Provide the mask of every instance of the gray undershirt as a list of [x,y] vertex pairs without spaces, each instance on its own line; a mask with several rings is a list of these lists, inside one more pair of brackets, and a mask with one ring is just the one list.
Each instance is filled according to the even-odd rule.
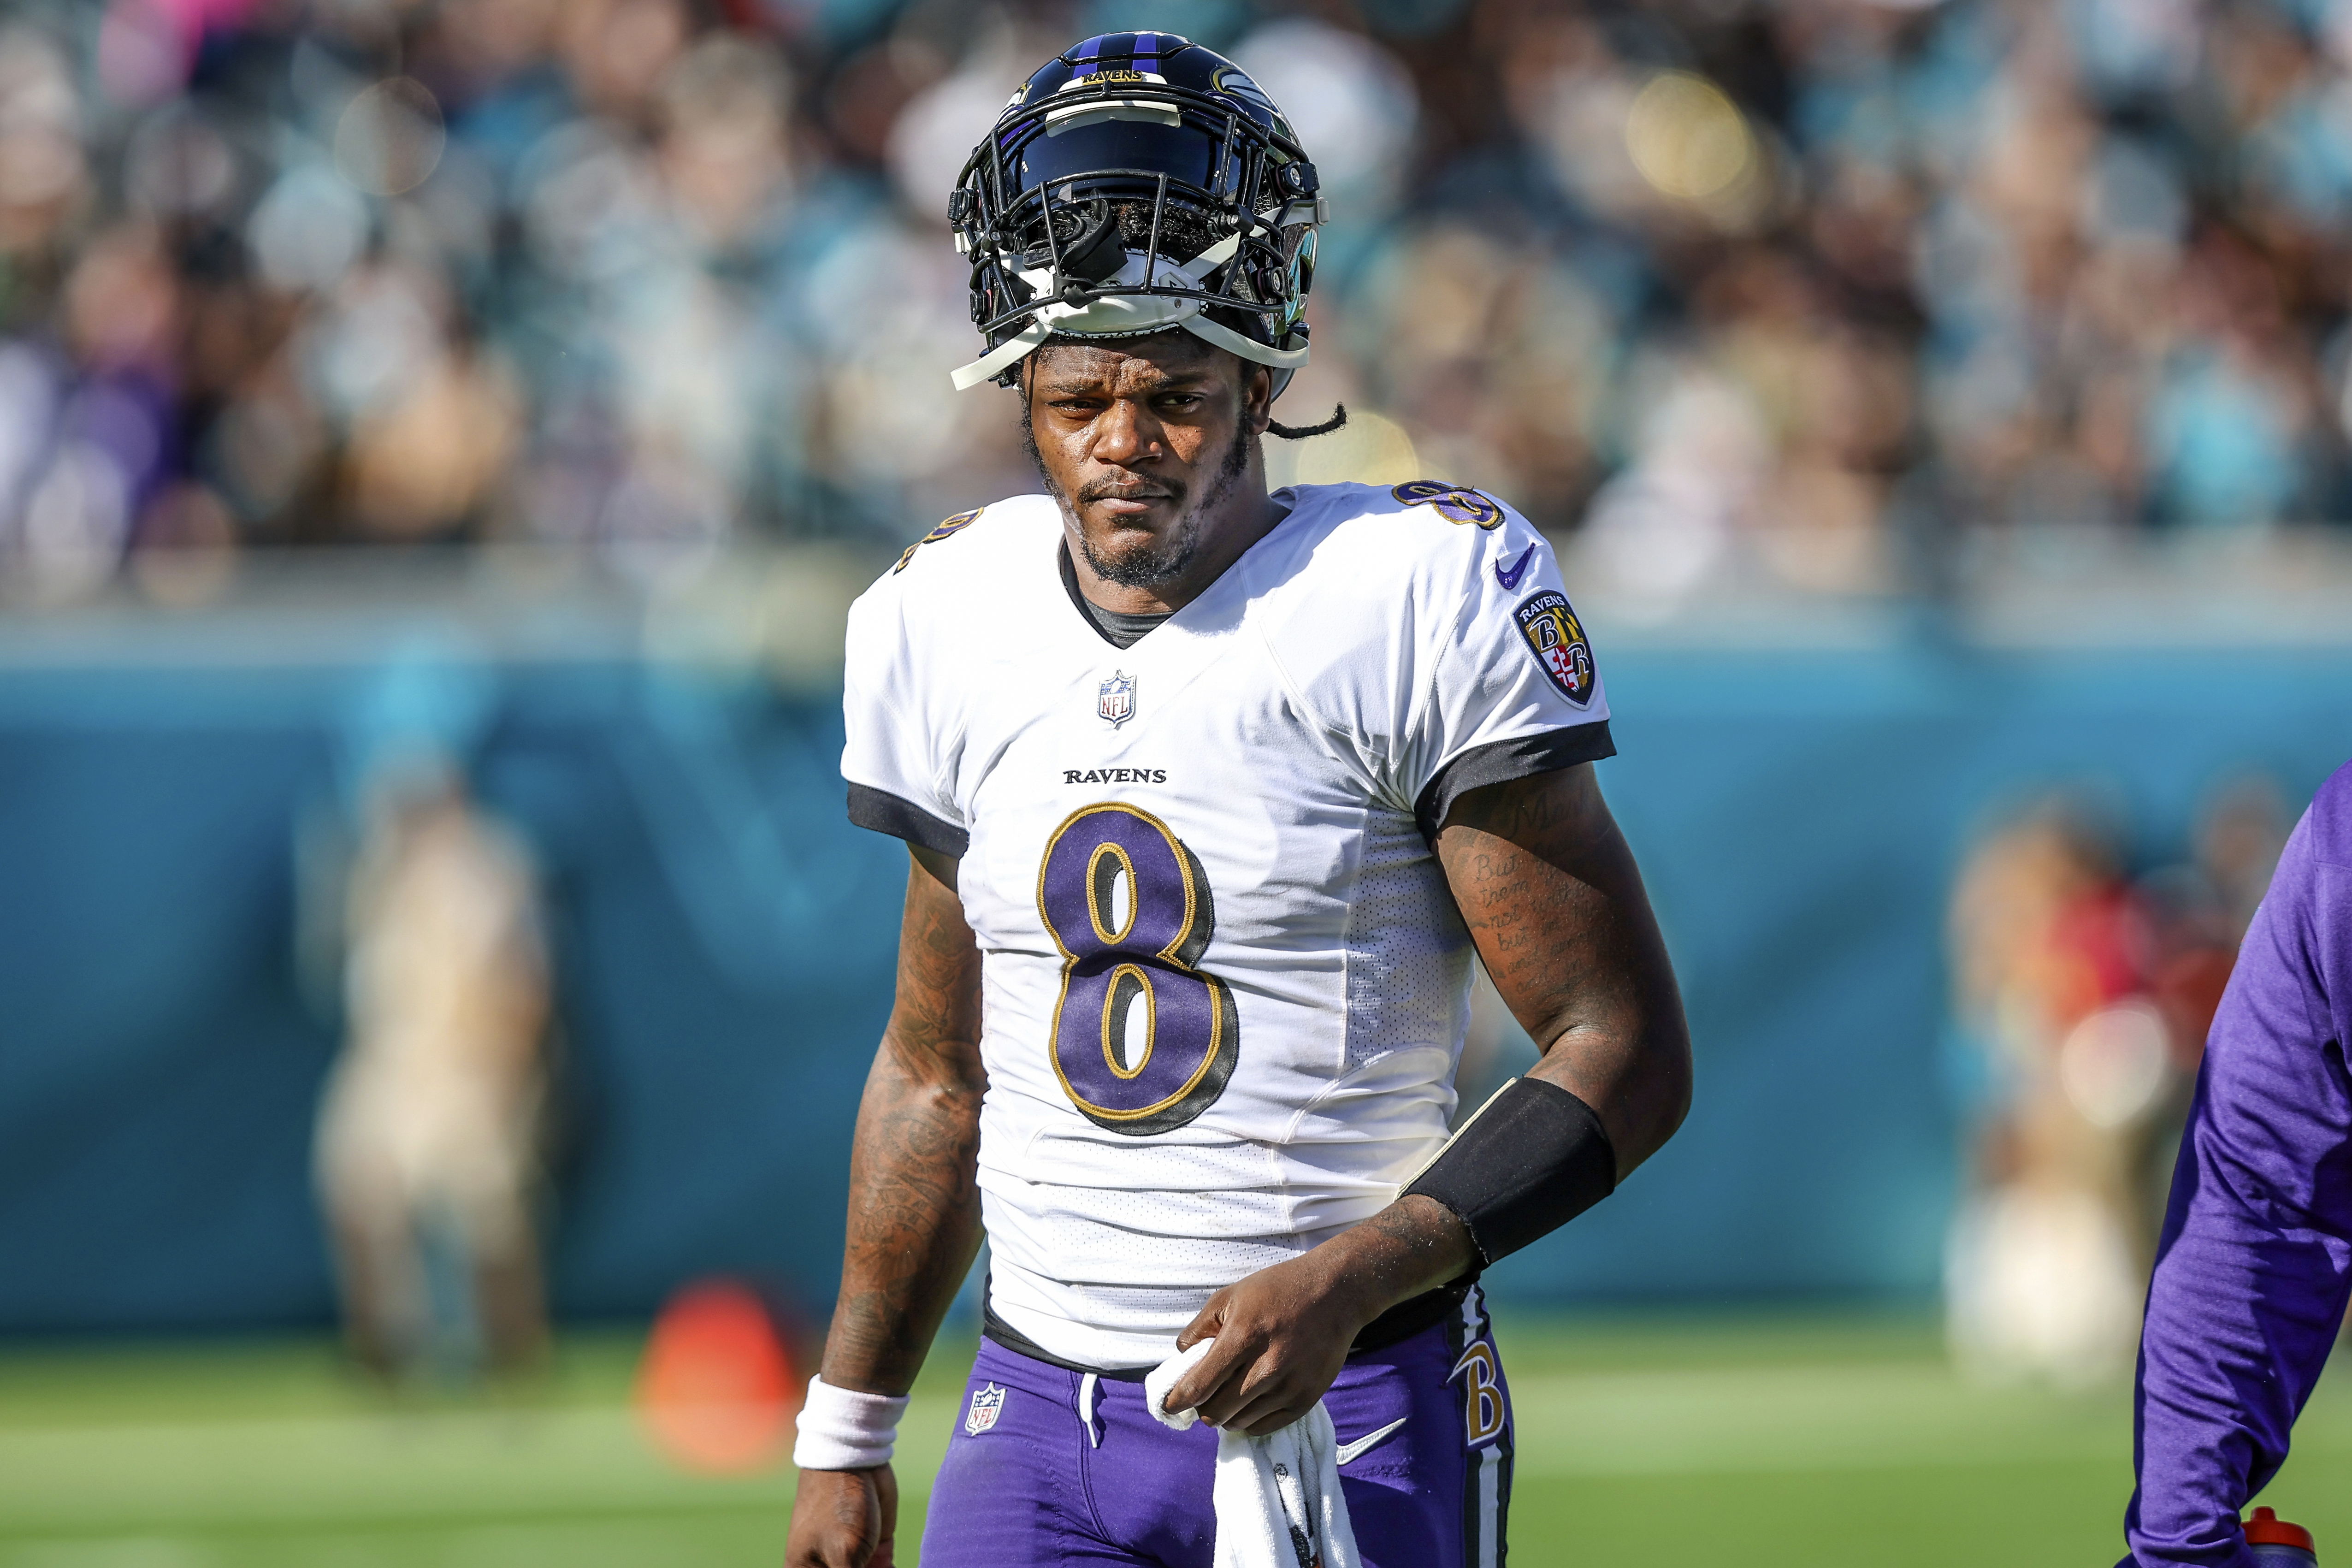
[[1151,614],[1134,614],[1113,611],[1091,603],[1083,595],[1066,543],[1060,556],[1060,574],[1073,603],[1104,637],[1122,651],[1132,647],[1136,642],[1167,620],[1173,612]]

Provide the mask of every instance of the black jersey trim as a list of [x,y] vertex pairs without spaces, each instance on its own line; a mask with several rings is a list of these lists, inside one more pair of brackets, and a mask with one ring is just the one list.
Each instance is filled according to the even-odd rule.
[[1041,1363],[1072,1372],[1090,1374],[1113,1381],[1141,1383],[1148,1378],[1152,1367],[1114,1368],[1095,1368],[1053,1354],[1005,1322],[984,1298],[982,1334],[1003,1349]]
[[1424,838],[1433,844],[1445,817],[1458,798],[1470,790],[1601,760],[1617,754],[1607,720],[1476,746],[1462,753],[1444,765],[1422,792],[1415,806],[1416,821]]
[[969,831],[939,818],[894,794],[852,782],[848,784],[847,816],[854,825],[906,840],[913,845],[959,859],[969,848]]

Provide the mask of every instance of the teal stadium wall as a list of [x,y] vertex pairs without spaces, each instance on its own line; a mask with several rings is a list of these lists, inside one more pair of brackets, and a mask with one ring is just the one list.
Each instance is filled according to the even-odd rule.
[[[1987,816],[2057,781],[2107,790],[2144,845],[2178,844],[2214,784],[2260,768],[2301,799],[2352,752],[2352,654],[2163,651],[2017,657],[1926,645],[1854,651],[1621,652],[1605,664],[1621,750],[1601,777],[1648,873],[1688,994],[1698,1054],[1697,1104],[1682,1135],[1609,1205],[1495,1272],[1501,1292],[1568,1302],[1927,1294],[1955,1180],[1954,1108],[1946,1087],[1942,916],[1952,869]],[[294,823],[338,799],[339,746],[367,678],[354,669],[110,665],[0,670],[0,1332],[171,1331],[317,1324],[331,1313],[331,1284],[307,1174],[310,1113],[337,1036],[331,1000],[305,993],[296,962]],[[843,821],[832,698],[680,676],[649,666],[566,664],[499,669],[476,752],[480,790],[527,833],[549,876],[566,1035],[553,1226],[555,1300],[574,1319],[642,1313],[684,1279],[718,1270],[760,1277],[821,1308],[835,1285],[851,1115],[888,997],[901,856]]]

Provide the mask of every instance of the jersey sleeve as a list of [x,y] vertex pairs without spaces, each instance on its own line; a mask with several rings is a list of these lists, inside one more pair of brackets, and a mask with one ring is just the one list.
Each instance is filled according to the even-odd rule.
[[2352,1079],[2347,1079],[2343,1044],[2352,1034],[2352,768],[2332,780],[2292,837],[2245,941],[2210,1033],[2177,1166],[2145,1315],[2136,1406],[2137,1488],[2125,1519],[2132,1564],[2252,1568],[2238,1514],[2285,1460],[2292,1428],[2325,1367],[2352,1293]]
[[1425,689],[1410,694],[1396,782],[1399,793],[1413,802],[1415,819],[1432,842],[1454,803],[1467,790],[1613,756],[1607,702],[1591,640],[1568,595],[1551,546],[1529,523],[1506,509],[1500,526],[1481,531],[1480,548],[1449,552],[1427,591],[1433,603],[1457,605],[1458,614],[1433,623],[1440,640],[1426,657],[1430,676]]
[[952,798],[950,739],[942,695],[919,679],[918,650],[908,633],[905,595],[888,575],[852,605],[846,632],[844,705],[845,741],[841,770],[847,786],[848,816],[854,824],[948,856],[961,858],[969,846],[969,824]]

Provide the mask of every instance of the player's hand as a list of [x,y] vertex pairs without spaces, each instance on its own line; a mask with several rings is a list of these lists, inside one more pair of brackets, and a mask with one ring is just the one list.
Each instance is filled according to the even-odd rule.
[[1202,1420],[1253,1436],[1265,1435],[1307,1414],[1335,1381],[1358,1332],[1389,1308],[1466,1274],[1477,1262],[1475,1244],[1461,1219],[1432,1198],[1412,1194],[1308,1251],[1219,1290],[1176,1340],[1180,1351],[1213,1336],[1216,1342],[1164,1398],[1167,1411],[1198,1410]]
[[890,1465],[855,1470],[802,1470],[799,1476],[787,1541],[785,1568],[892,1568],[898,1489]]
[[1216,1342],[1201,1362],[1171,1388],[1163,1404],[1171,1412],[1194,1407],[1206,1423],[1253,1436],[1265,1436],[1307,1414],[1337,1378],[1356,1334],[1378,1311],[1321,1247],[1270,1267],[1215,1293],[1176,1342],[1180,1351],[1213,1335]]

